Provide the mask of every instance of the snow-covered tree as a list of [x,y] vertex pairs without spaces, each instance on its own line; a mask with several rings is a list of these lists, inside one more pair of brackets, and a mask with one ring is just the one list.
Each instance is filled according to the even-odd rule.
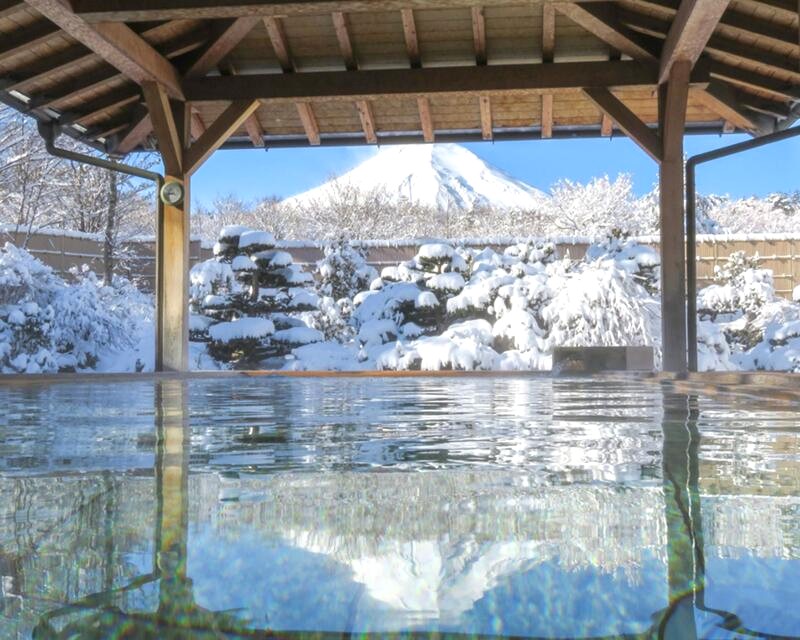
[[267,231],[255,231],[239,226],[223,227],[214,250],[215,258],[195,266],[190,274],[192,310],[207,319],[192,319],[193,337],[208,341],[208,353],[217,360],[240,367],[257,365],[270,358],[280,358],[289,354],[293,348],[322,340],[322,334],[311,326],[311,312],[317,309],[319,301],[314,291],[311,276],[294,263],[290,254],[277,248],[274,236]]

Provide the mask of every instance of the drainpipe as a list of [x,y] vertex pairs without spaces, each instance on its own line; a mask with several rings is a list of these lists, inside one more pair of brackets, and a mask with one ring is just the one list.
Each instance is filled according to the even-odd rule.
[[696,169],[697,165],[791,138],[800,135],[800,125],[787,129],[690,157],[686,164],[686,220],[687,292],[687,317],[688,363],[689,372],[697,372],[697,317],[696,298],[697,292],[696,269]]
[[50,123],[38,123],[39,133],[44,140],[47,152],[55,157],[90,165],[155,182],[158,194],[163,185],[164,179],[160,174],[136,167],[107,159],[61,148],[55,146],[55,140],[57,132],[57,125]]

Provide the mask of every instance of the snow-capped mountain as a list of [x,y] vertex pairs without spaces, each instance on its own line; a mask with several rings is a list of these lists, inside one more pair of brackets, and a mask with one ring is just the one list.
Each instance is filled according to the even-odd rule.
[[382,187],[398,199],[407,199],[423,205],[444,209],[470,209],[478,205],[486,205],[501,209],[521,208],[530,209],[537,208],[547,197],[544,193],[494,168],[464,147],[454,144],[435,144],[431,145],[412,145],[383,148],[376,155],[340,177],[287,200],[287,204],[304,204],[325,199],[341,185],[353,185],[365,190]]

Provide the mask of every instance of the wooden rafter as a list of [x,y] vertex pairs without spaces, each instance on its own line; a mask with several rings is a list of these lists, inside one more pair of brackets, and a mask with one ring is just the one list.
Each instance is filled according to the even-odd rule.
[[617,12],[617,7],[610,2],[584,4],[572,3],[557,4],[557,9],[576,23],[612,47],[636,60],[658,62],[658,57],[649,44],[638,34],[633,32],[620,21]]
[[728,86],[718,82],[712,82],[706,89],[693,91],[694,97],[710,110],[725,120],[744,130],[757,134],[768,133],[770,129],[764,117],[749,110],[742,105],[737,96],[735,91]]
[[[265,146],[264,139],[264,131],[258,118],[257,109],[246,119],[244,125],[247,132],[248,136],[255,147],[262,148]],[[229,62],[219,69],[222,75],[237,75],[238,72],[234,64]]]
[[0,18],[4,18],[15,14],[25,8],[25,2],[18,0],[0,0]]
[[337,11],[332,13],[332,19],[338,42],[340,51],[345,64],[345,68],[350,71],[358,70],[358,66],[354,51],[349,29],[347,15],[343,12]]
[[79,113],[64,114],[59,119],[59,125],[64,126],[68,126],[75,123],[82,124],[106,112],[131,104],[140,102],[142,97],[139,87],[131,86],[124,86],[89,102],[81,105],[81,109]]
[[421,58],[415,19],[413,10],[409,8],[405,8],[401,10],[401,16],[404,34],[406,49],[410,64],[412,68],[421,68]]
[[550,93],[542,95],[542,102],[541,107],[542,111],[541,116],[541,132],[542,138],[551,138],[553,133],[553,94]]
[[217,26],[209,44],[197,58],[185,73],[186,77],[201,77],[207,75],[212,69],[216,68],[225,57],[248,35],[258,22],[258,18],[250,17],[243,17],[231,20]]
[[617,125],[623,131],[647,153],[659,163],[662,157],[661,142],[657,134],[652,130],[622,102],[607,89],[603,88],[587,88],[583,91],[601,111],[609,116]]
[[298,102],[296,105],[297,110],[310,145],[315,146],[320,145],[320,132],[316,117],[313,110],[311,102]]
[[264,21],[274,52],[284,73],[290,73],[294,71],[294,65],[292,61],[290,49],[281,18],[275,17],[265,17]]
[[423,136],[424,141],[428,143],[434,142],[435,137],[433,121],[431,112],[429,99],[426,97],[419,97],[417,100],[418,108]]
[[58,27],[47,21],[42,21],[29,27],[22,29],[15,33],[8,34],[4,34],[3,40],[0,46],[0,61],[4,61],[21,53],[30,51],[31,48],[48,42],[60,36],[61,33]]
[[179,74],[170,62],[128,26],[122,23],[102,23],[91,25],[74,13],[66,0],[25,0],[28,4],[58,26],[66,33],[97,54],[139,85],[145,82],[158,82],[169,92],[170,96],[179,99],[184,99]]
[[259,106],[259,102],[254,100],[234,101],[205,131],[189,149],[185,154],[184,173],[191,176],[208,158],[216,150],[223,145],[232,134],[243,125],[247,119]]
[[493,122],[491,100],[489,96],[483,95],[479,97],[481,129],[483,139],[489,141],[493,139]]
[[[555,42],[555,10],[551,4],[544,4],[542,8],[542,61],[546,64],[550,64],[554,62]],[[544,93],[541,99],[541,132],[542,138],[552,138],[554,117],[553,108],[554,98],[552,93]]]
[[184,164],[184,155],[182,131],[176,122],[166,89],[161,85],[155,82],[145,82],[142,87],[153,128],[158,142],[160,151],[166,171],[169,175],[178,176],[183,174]]
[[481,65],[487,64],[486,26],[485,23],[485,11],[483,6],[476,6],[471,8],[471,13],[473,36],[473,43],[475,54],[476,64]]
[[611,137],[613,133],[613,121],[610,116],[603,111],[601,119],[601,137]]
[[191,109],[191,115],[190,124],[191,138],[196,141],[201,137],[206,130],[206,125],[202,118],[196,109]]
[[[444,93],[482,93],[520,91],[547,91],[578,90],[586,86],[620,87],[631,86],[652,87],[657,79],[657,68],[653,65],[644,65],[634,61],[569,62],[548,64],[527,64],[411,69],[372,70],[353,72],[308,72],[300,74],[268,74],[185,80],[183,89],[191,102],[215,101],[235,99],[260,99],[266,101],[291,101],[323,99],[349,101],[367,96],[428,95]],[[698,83],[708,83],[708,67],[699,65],[694,70],[692,81]]]
[[375,122],[371,104],[366,100],[360,100],[355,103],[367,143],[372,144],[377,144],[377,139]]
[[714,61],[710,68],[710,72],[712,76],[721,78],[727,82],[736,84],[748,88],[769,93],[780,99],[800,101],[800,86],[784,82],[774,77],[761,74],[743,68]]
[[139,113],[137,117],[133,119],[132,123],[126,131],[125,135],[120,138],[113,150],[116,153],[123,155],[129,153],[141,145],[147,138],[153,130],[152,122],[149,113],[145,112]]
[[668,79],[670,71],[674,63],[680,60],[688,61],[692,66],[698,60],[715,29],[730,0],[683,0],[671,25],[662,49],[660,64],[659,83],[663,83]]

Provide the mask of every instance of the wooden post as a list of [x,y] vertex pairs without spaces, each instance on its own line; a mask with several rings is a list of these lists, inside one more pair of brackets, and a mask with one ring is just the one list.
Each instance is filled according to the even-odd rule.
[[687,321],[685,237],[683,138],[685,124],[691,62],[681,60],[673,64],[667,82],[660,86],[659,102],[662,156],[659,173],[660,209],[661,284],[663,371],[685,372],[687,368]]
[[158,213],[156,271],[157,310],[156,333],[156,371],[184,371],[188,369],[188,304],[190,235],[189,190],[190,180],[188,176],[168,176],[165,181],[176,181],[184,186],[184,198],[179,206],[167,206],[158,197]]

